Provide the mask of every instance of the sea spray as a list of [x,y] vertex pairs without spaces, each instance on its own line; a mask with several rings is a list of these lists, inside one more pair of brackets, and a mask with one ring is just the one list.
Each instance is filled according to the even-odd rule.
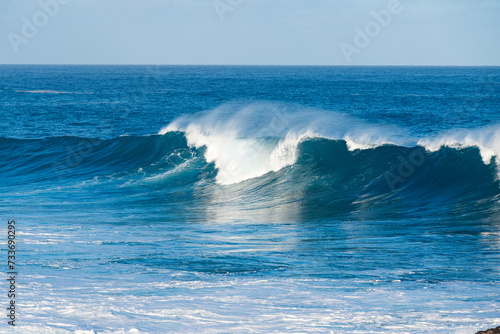
[[306,138],[322,138],[346,140],[349,150],[374,148],[381,145],[398,143],[403,145],[408,141],[408,137],[402,129],[388,124],[371,124],[342,113],[284,104],[259,102],[247,104],[225,104],[215,109],[188,116],[182,116],[161,130],[160,134],[176,131],[184,132],[189,146],[196,148],[206,147],[205,157],[208,162],[213,162],[218,170],[217,182],[221,184],[232,184],[263,175],[272,171],[277,171],[286,166],[293,165],[297,159],[297,147]]

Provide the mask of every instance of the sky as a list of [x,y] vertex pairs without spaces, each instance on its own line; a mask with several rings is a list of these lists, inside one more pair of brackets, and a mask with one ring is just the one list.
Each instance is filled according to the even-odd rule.
[[500,65],[500,0],[39,0],[2,0],[0,4],[0,64],[176,64],[199,65],[447,65],[471,66]]

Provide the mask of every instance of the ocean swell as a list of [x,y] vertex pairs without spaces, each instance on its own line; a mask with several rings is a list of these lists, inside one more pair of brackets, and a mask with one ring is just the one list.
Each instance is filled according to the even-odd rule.
[[423,207],[462,214],[477,210],[488,211],[497,206],[500,193],[496,158],[499,154],[499,128],[492,126],[482,129],[458,130],[427,138],[414,138],[398,128],[384,124],[371,124],[340,113],[292,108],[285,113],[274,105],[257,104],[234,110],[235,106],[225,106],[212,111],[175,120],[157,135],[127,136],[107,140],[73,137],[58,137],[28,140],[0,138],[0,149],[5,157],[0,163],[3,186],[21,186],[28,183],[30,188],[43,190],[44,185],[99,187],[106,189],[127,187],[128,191],[176,197],[176,201],[203,201],[202,207],[226,207],[230,204],[236,211],[287,207],[288,212],[295,210],[308,215],[334,216],[340,213],[377,212],[375,216],[410,212]]

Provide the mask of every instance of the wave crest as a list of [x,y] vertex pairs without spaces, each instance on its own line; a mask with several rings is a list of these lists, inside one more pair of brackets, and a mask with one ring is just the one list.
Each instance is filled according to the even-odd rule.
[[434,152],[438,150],[442,147],[448,147],[460,149],[471,147],[477,147],[480,151],[482,159],[485,164],[490,164],[493,157],[497,159],[500,157],[500,125],[493,125],[477,129],[462,129],[450,131],[431,138],[424,138],[419,140],[418,144],[424,147],[429,151]]
[[373,148],[384,144],[405,145],[407,141],[404,131],[394,126],[383,124],[374,125],[341,113],[273,103],[254,103],[246,105],[228,104],[206,112],[179,118],[161,130],[159,134],[177,131],[184,132],[189,146],[196,148],[206,147],[205,157],[208,162],[213,162],[218,170],[217,182],[224,185],[236,183],[293,165],[297,160],[299,144],[309,138],[325,138],[346,141],[350,150]]

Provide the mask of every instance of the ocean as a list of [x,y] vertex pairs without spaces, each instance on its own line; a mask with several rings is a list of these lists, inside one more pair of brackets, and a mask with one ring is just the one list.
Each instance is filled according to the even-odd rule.
[[[15,298],[8,297],[9,283],[4,279],[0,301],[5,314],[0,333],[472,333],[500,325],[500,159],[500,67],[123,66],[0,66],[0,217],[4,238],[2,248],[5,276],[15,275]],[[8,225],[15,220],[15,264],[8,269]],[[15,300],[14,327],[7,308]]]

